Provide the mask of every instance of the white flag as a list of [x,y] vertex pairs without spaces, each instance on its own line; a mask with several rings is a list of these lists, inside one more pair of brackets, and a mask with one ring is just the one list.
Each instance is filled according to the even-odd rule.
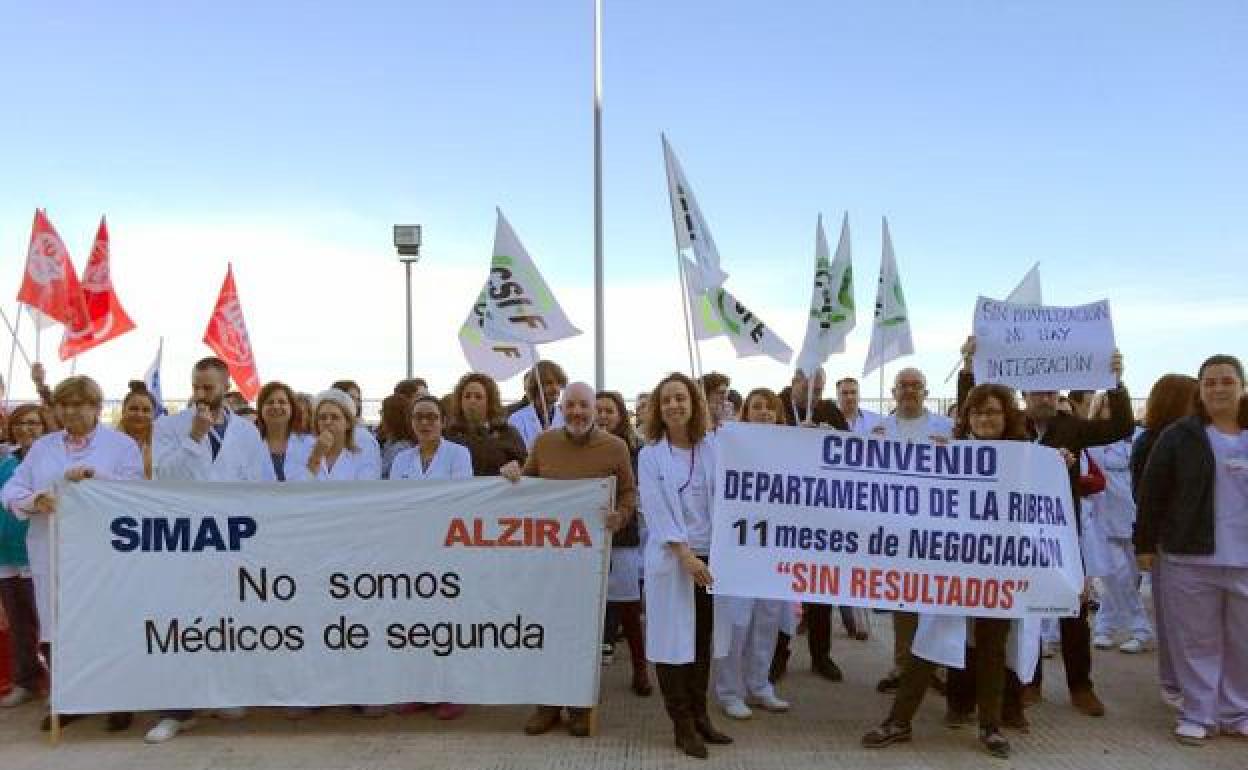
[[161,377],[161,365],[163,350],[163,337],[161,337],[156,356],[144,375],[144,383],[154,402],[156,416],[167,414],[163,401]]
[[552,342],[581,334],[567,318],[527,252],[500,210],[498,214],[490,274],[484,293],[483,331],[489,339],[535,344]]
[[695,334],[698,341],[720,336],[728,336],[738,358],[765,355],[782,363],[788,363],[792,357],[792,349],[786,344],[760,319],[724,288],[711,288],[701,283],[703,274],[689,259],[683,259]]
[[512,341],[490,339],[486,337],[484,329],[485,309],[489,303],[490,284],[487,282],[459,332],[460,345],[472,371],[486,374],[498,381],[505,381],[535,365],[537,360],[535,347],[531,344]]
[[817,221],[815,267],[806,333],[796,367],[809,376],[825,363],[830,354],[845,351],[845,339],[856,323],[848,215],[844,214],[835,260],[829,261],[828,246],[820,215]]
[[694,261],[701,273],[699,283],[709,289],[720,289],[728,276],[720,268],[720,257],[712,236],[681,166],[665,136],[662,140],[672,216],[677,247],[683,257],[692,252]]
[[1043,299],[1040,276],[1038,269],[1039,265],[1036,263],[1007,297],[1006,302],[1020,304],[1043,305]]
[[873,331],[863,373],[864,378],[871,372],[893,360],[914,353],[909,318],[886,217],[882,225],[882,259],[874,313]]

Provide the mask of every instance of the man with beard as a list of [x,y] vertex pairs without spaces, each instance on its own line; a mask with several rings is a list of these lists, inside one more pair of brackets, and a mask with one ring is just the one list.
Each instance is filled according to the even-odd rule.
[[[521,475],[546,479],[567,480],[614,477],[616,481],[615,509],[607,514],[607,527],[612,533],[625,525],[635,515],[637,503],[637,489],[628,446],[622,439],[596,427],[596,391],[585,383],[573,383],[564,389],[560,406],[564,421],[563,428],[548,430],[538,435],[528,456],[522,474],[511,468],[504,468],[503,475],[512,481],[518,481]],[[538,705],[523,729],[529,736],[546,733],[561,722],[563,707],[558,705]],[[582,738],[589,734],[590,708],[569,708],[569,733]]]
[[[220,358],[208,357],[196,362],[192,371],[192,399],[183,411],[157,419],[153,432],[153,478],[160,480],[208,481],[275,481],[276,477],[267,447],[253,423],[232,414],[225,401],[229,378],[227,365]],[[187,710],[163,712],[159,721],[145,736],[147,743],[163,743],[195,725],[194,712]],[[246,713],[244,709],[223,709],[217,714],[230,718],[239,718]]]
[[[1110,367],[1118,386],[1106,392],[1110,413],[1107,419],[1092,419],[1058,411],[1059,394],[1054,391],[1024,391],[1028,434],[1034,442],[1060,450],[1067,463],[1071,493],[1077,526],[1082,532],[1080,496],[1078,485],[1081,453],[1089,447],[1109,445],[1130,437],[1134,430],[1134,417],[1129,394],[1122,383],[1123,363],[1121,354],[1115,351],[1110,360]],[[1061,648],[1072,705],[1084,715],[1100,717],[1106,712],[1104,706],[1094,691],[1090,677],[1091,659],[1091,633],[1088,617],[1088,585],[1085,584],[1079,616],[1060,618],[1059,625]],[[958,383],[959,403],[974,384],[973,363],[976,341],[972,335],[962,347],[963,364]],[[1041,685],[1043,661],[1037,667],[1031,693],[1038,694]],[[1028,701],[1036,699],[1034,694]]]

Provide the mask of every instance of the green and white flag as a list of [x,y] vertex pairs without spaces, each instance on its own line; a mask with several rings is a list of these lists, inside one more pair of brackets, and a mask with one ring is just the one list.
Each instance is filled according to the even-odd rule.
[[490,272],[484,296],[483,331],[489,339],[522,342],[530,344],[548,343],[579,335],[580,331],[570,323],[536,266],[501,211],[499,209]]
[[876,369],[900,357],[914,353],[909,317],[886,218],[882,225],[882,259],[874,313],[873,331],[863,373],[864,378]]
[[690,260],[684,257],[683,262],[690,305],[692,309],[694,333],[697,340],[705,340],[720,336],[728,336],[738,358],[764,355],[787,365],[794,352],[767,325],[724,288],[716,288],[703,283],[703,272]]
[[487,282],[459,332],[460,345],[472,371],[486,374],[498,381],[505,381],[534,366],[538,360],[535,346],[525,343],[487,338],[484,331],[485,310],[487,306],[490,286]]
[[820,214],[817,222],[816,237],[815,266],[806,333],[797,361],[797,368],[810,376],[827,360],[830,354],[844,352],[846,337],[856,324],[850,238],[847,213],[843,219],[835,260],[829,260],[828,246]]
[[701,275],[698,283],[711,289],[720,289],[728,276],[720,267],[720,255],[690,185],[676,156],[664,135],[662,140],[674,231],[677,247],[681,255],[687,257],[691,254]]

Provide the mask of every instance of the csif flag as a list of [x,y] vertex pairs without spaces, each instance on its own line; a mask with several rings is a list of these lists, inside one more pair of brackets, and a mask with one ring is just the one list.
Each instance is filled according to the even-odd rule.
[[900,357],[914,353],[909,316],[893,249],[887,219],[882,219],[882,258],[874,314],[873,331],[863,373],[864,378],[871,372]]
[[815,264],[806,333],[796,366],[809,377],[826,361],[830,354],[844,352],[846,337],[856,324],[851,250],[848,217],[845,213],[835,258],[829,261],[828,246],[821,215],[817,219]]

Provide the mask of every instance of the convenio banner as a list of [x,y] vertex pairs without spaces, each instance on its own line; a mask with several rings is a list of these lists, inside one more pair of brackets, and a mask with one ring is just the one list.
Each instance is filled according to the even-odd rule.
[[470,481],[297,483],[279,484],[90,481],[62,486],[54,555],[57,605],[54,644],[53,708],[64,713],[278,705],[382,704],[403,702],[536,703],[588,706],[596,703],[607,554],[603,512],[613,497],[612,481],[479,480]]
[[1077,614],[1083,571],[1067,473],[1057,451],[1027,442],[957,442],[921,444],[833,431],[729,423],[717,432],[717,465],[711,562],[716,593],[968,616],[1011,617]]

